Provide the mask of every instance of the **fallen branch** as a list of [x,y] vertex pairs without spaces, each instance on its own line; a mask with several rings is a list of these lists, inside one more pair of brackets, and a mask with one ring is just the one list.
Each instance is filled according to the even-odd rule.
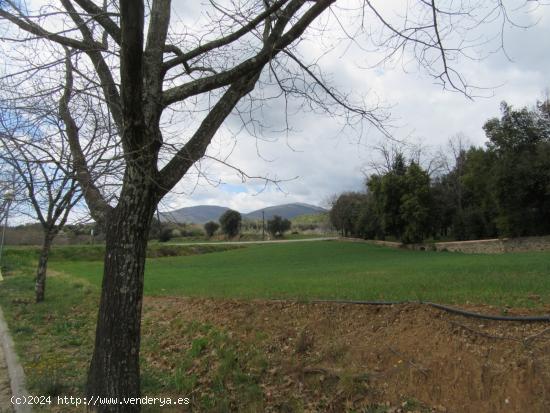
[[480,331],[479,331],[467,326],[460,323],[449,320],[449,323],[453,325],[458,327],[475,334],[486,338],[495,339],[509,340],[516,341],[520,341],[522,340],[515,337],[509,336],[501,336],[493,335]]
[[532,341],[538,338],[540,338],[547,333],[550,332],[550,327],[549,327],[537,333],[527,337],[523,340],[524,342],[524,344],[528,344]]

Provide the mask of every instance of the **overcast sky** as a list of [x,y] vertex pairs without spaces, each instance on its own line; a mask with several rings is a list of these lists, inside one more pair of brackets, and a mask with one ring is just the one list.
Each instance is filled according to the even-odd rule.
[[[323,36],[312,27],[298,49],[306,62],[317,61],[325,74],[340,91],[387,106],[393,135],[397,139],[425,146],[428,153],[444,148],[449,138],[461,132],[472,144],[482,146],[486,140],[481,126],[491,117],[499,116],[500,102],[505,101],[516,107],[531,106],[550,88],[550,6],[515,10],[516,1],[510,0],[509,12],[516,22],[529,27],[524,29],[505,24],[503,41],[507,52],[490,53],[499,44],[500,20],[472,32],[470,37],[494,39],[476,50],[481,59],[463,59],[454,66],[469,83],[485,88],[473,93],[485,96],[469,99],[460,93],[445,91],[406,54],[407,64],[386,65],[369,68],[382,56],[361,38],[354,39],[365,48],[356,47],[348,41],[338,42],[343,30],[329,14],[315,24],[324,28]],[[257,116],[262,123],[271,126],[271,132],[262,139],[243,130],[239,116],[230,117],[214,139],[207,153],[237,167],[250,176],[264,177],[282,181],[277,185],[267,184],[261,179],[244,179],[237,171],[217,162],[204,160],[194,173],[190,173],[160,204],[161,211],[202,204],[226,206],[244,212],[284,203],[301,202],[325,206],[330,197],[344,191],[364,189],[364,168],[378,156],[373,148],[385,140],[373,129],[364,134],[350,129],[342,131],[341,123],[336,119],[295,110],[298,102],[290,102],[288,119],[291,130],[286,133],[273,133],[285,127],[285,106],[281,100],[273,100]],[[181,20],[186,27],[180,33],[200,30],[206,18],[202,2],[187,2],[173,1],[173,21]],[[381,0],[375,2],[388,19],[395,10],[402,11],[406,0]],[[184,135],[189,132],[175,124],[174,135]],[[352,0],[340,0],[335,4],[344,6]],[[347,20],[354,20],[353,11],[348,11]],[[38,6],[44,0],[33,0]],[[479,0],[484,5],[491,2]]]
[[[481,60],[462,60],[457,68],[469,82],[489,89],[477,92],[486,96],[468,100],[464,95],[443,90],[426,73],[412,65],[404,70],[401,66],[364,69],[377,58],[364,51],[341,47],[323,57],[320,63],[325,71],[343,91],[352,90],[356,93],[377,98],[391,107],[392,124],[397,125],[392,131],[394,137],[423,145],[434,150],[444,146],[451,136],[462,132],[473,145],[484,145],[485,139],[482,126],[487,119],[499,115],[500,101],[506,101],[516,107],[534,105],[537,99],[541,99],[549,86],[550,60],[550,8],[542,7],[515,17],[523,24],[537,24],[527,29],[506,26],[504,35],[507,57],[502,52],[490,55]],[[243,181],[237,172],[221,165],[205,161],[200,169],[210,180],[190,176],[179,185],[176,192],[168,196],[161,204],[161,210],[204,204],[227,206],[245,212],[271,205],[296,202],[324,205],[331,195],[349,190],[362,190],[364,181],[363,169],[376,155],[372,147],[382,141],[380,135],[372,131],[361,137],[351,131],[340,133],[340,126],[332,119],[318,115],[302,114],[291,118],[292,132],[264,142],[242,131],[235,140],[229,135],[238,127],[236,118],[229,119],[226,126],[217,136],[209,153],[215,156],[229,156],[228,161],[252,176],[262,176],[289,181],[279,183],[279,188],[254,179]],[[284,107],[274,106],[267,116],[273,122],[283,122]],[[315,42],[305,42],[302,49],[305,56],[317,53]],[[495,27],[486,26],[487,37],[497,33]],[[187,16],[191,11],[181,9],[179,13]]]

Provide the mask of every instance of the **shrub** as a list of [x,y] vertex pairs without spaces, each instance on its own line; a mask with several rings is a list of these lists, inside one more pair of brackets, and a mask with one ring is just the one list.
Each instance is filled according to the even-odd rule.
[[241,221],[241,215],[239,212],[232,210],[228,210],[220,217],[219,221],[221,226],[222,231],[230,238],[235,236],[239,233]]
[[274,237],[278,236],[282,236],[286,231],[290,230],[291,226],[291,222],[287,219],[285,219],[277,215],[276,215],[270,220],[268,220],[267,227],[268,232]]
[[219,227],[219,224],[215,222],[211,221],[208,222],[204,224],[204,229],[208,238],[212,237]]
[[172,236],[172,229],[168,228],[165,228],[161,230],[159,237],[159,242],[166,242],[171,240]]

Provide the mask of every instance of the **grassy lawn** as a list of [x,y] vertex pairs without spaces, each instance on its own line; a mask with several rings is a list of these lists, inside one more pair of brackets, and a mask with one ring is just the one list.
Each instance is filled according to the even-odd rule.
[[[40,411],[73,413],[85,411],[82,407],[56,405],[56,396],[83,396],[87,369],[91,358],[100,290],[98,286],[82,278],[49,270],[45,302],[34,304],[34,274],[38,248],[8,248],[4,260],[5,279],[0,284],[0,303],[6,318],[27,378],[27,385],[30,393],[51,397],[55,405],[35,408]],[[192,409],[216,412],[233,411],[235,405],[248,407],[250,411],[262,411],[256,408],[262,401],[262,393],[258,384],[266,362],[256,348],[261,338],[254,337],[245,342],[233,339],[223,330],[206,323],[176,319],[164,320],[156,314],[151,314],[146,305],[142,322],[141,375],[142,393],[152,397],[192,397]],[[82,263],[97,263],[104,250],[101,246],[54,247],[51,260],[59,263],[71,260]],[[179,247],[154,246],[147,251],[149,256],[181,255],[212,253],[237,248],[232,246]],[[143,406],[142,412],[162,413],[181,412],[181,408]]]
[[98,289],[82,281],[60,276],[47,279],[46,301],[38,305],[34,304],[32,272],[29,267],[16,275],[12,273],[0,284],[0,302],[16,346],[16,350],[23,364],[29,389],[33,393],[52,396],[80,393],[83,389],[85,378],[84,373],[91,354],[95,322],[93,310],[98,300]]
[[[150,314],[146,307],[142,323],[141,370],[142,394],[152,397],[192,397],[192,407],[198,411],[219,412],[234,411],[234,406],[247,406],[250,412],[263,410],[255,408],[262,400],[262,393],[259,386],[260,378],[266,363],[262,355],[257,349],[262,337],[240,342],[228,336],[225,331],[206,323],[174,319],[165,321],[156,314]],[[58,274],[49,278],[46,301],[39,304],[33,303],[33,276],[25,271],[17,275],[9,275],[0,286],[0,304],[4,311],[26,375],[28,389],[33,394],[50,396],[55,403],[51,406],[36,406],[35,410],[51,412],[85,412],[83,407],[56,405],[57,396],[83,397],[87,369],[92,355],[99,288],[84,281]],[[144,406],[141,411],[149,413],[162,413],[182,412],[181,408],[174,408],[155,406]]]
[[[300,299],[421,300],[448,303],[481,303],[505,306],[533,306],[550,302],[550,252],[541,252],[494,255],[412,251],[392,249],[368,244],[329,241],[324,242],[258,245],[218,253],[150,259],[147,266],[145,284],[145,295],[173,295],[242,298],[287,298]],[[103,264],[99,261],[54,259],[51,264],[52,269],[84,280],[96,286],[100,285]]]

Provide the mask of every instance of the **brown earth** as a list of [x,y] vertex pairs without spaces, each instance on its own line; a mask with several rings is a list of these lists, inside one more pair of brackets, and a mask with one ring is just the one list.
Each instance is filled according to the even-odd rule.
[[[177,357],[188,344],[174,325],[174,321],[209,323],[240,343],[253,343],[265,357],[267,365],[260,377],[263,399],[261,411],[280,412],[304,411],[311,412],[340,412],[347,411],[376,412],[388,411],[449,412],[465,413],[472,412],[550,412],[550,323],[500,322],[466,318],[421,305],[367,306],[345,304],[248,301],[172,298],[145,298],[145,318],[155,321],[156,328],[172,329],[160,344],[171,351],[150,356],[150,362],[156,365],[170,364],[166,357]],[[467,310],[499,314],[499,310],[486,306],[463,306]],[[295,409],[289,400],[300,400],[300,409]],[[527,310],[512,310],[508,314],[528,314]],[[538,314],[550,312],[548,307],[537,310]]]

